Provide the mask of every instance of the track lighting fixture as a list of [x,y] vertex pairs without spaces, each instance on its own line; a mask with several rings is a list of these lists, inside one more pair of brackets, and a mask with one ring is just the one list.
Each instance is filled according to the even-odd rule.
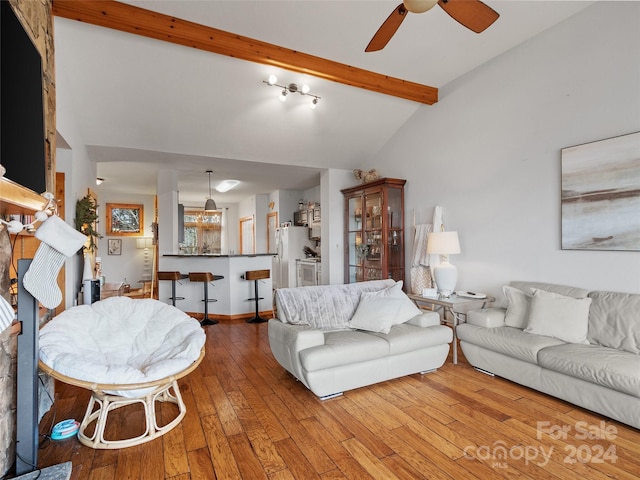
[[303,84],[301,87],[294,83],[290,83],[287,85],[281,85],[277,83],[277,77],[274,75],[270,75],[268,80],[262,82],[270,86],[275,86],[283,89],[278,97],[280,101],[285,102],[289,93],[297,93],[304,96],[308,96],[313,97],[310,106],[313,109],[315,109],[321,97],[308,92],[310,91],[309,85]]

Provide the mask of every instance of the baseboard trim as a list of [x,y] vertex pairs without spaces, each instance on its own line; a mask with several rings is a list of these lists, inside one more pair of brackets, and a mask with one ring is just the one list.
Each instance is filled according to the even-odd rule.
[[482,369],[478,367],[472,367],[479,372],[492,377],[495,377],[495,374],[489,371]]
[[[238,320],[248,320],[254,318],[255,312],[247,313],[231,315],[225,315],[209,313],[209,318],[212,320],[217,320],[221,322],[230,322]],[[259,316],[266,319],[269,319],[274,317],[272,310],[268,310],[259,312]],[[202,320],[204,314],[201,312],[184,312],[188,315],[199,320]]]

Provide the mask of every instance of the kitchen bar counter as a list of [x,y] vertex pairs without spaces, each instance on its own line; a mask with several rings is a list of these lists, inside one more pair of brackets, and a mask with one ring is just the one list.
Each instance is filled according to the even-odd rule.
[[[223,279],[212,282],[209,286],[209,299],[214,298],[219,301],[209,304],[209,316],[214,319],[252,318],[255,314],[255,302],[247,300],[254,297],[254,282],[243,279],[245,272],[251,270],[272,270],[272,254],[232,255],[218,255],[162,254],[159,259],[158,271],[178,271],[184,274],[191,272],[210,272],[215,275],[223,275]],[[204,312],[202,283],[191,283],[187,278],[176,285],[176,296],[186,298],[176,302],[176,307],[188,313],[200,313]],[[264,298],[259,302],[259,309],[263,318],[271,318],[272,304],[272,278],[258,280],[259,296]],[[171,304],[171,281],[158,281],[158,292],[160,301]]]
[[234,254],[230,255],[216,254],[163,254],[162,257],[184,257],[191,258],[189,257],[208,258],[226,258],[249,257],[261,257],[265,256],[272,257],[276,254],[266,253],[260,254]]

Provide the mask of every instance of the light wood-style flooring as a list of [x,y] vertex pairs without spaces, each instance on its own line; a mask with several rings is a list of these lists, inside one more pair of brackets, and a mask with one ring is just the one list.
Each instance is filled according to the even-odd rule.
[[[490,377],[473,370],[462,357],[458,366],[448,362],[435,373],[410,376],[348,392],[340,397],[322,402],[280,367],[270,353],[266,324],[248,324],[238,321],[207,327],[206,357],[199,368],[179,383],[188,411],[181,424],[163,437],[142,445],[119,450],[95,450],[82,446],[75,438],[59,441],[46,441],[39,453],[40,468],[70,460],[73,464],[72,479],[105,480],[142,479],[194,480],[199,479],[449,479],[640,479],[640,431],[499,378]],[[89,392],[57,383],[55,407],[41,422],[41,432],[48,433],[53,419],[83,418]],[[140,412],[114,411],[115,431],[139,431]]]

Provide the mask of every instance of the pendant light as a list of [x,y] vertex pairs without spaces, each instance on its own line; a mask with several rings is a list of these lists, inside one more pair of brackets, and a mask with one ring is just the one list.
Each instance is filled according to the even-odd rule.
[[206,201],[204,208],[204,211],[216,211],[217,207],[215,202],[211,196],[211,174],[213,173],[210,169],[205,172],[208,174],[209,178],[209,197]]

